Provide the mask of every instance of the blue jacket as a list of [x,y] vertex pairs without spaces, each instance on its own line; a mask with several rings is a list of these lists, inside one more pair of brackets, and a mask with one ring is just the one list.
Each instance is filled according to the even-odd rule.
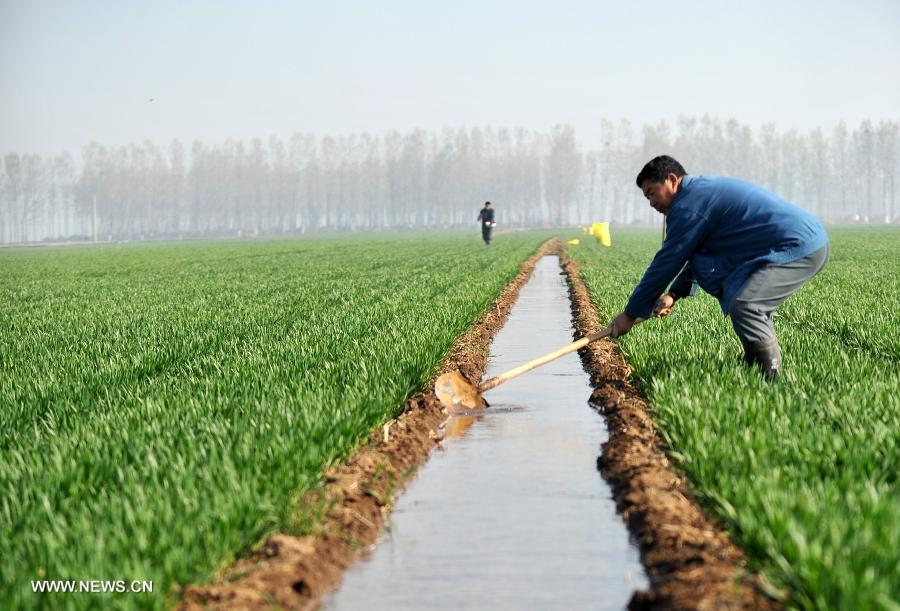
[[632,294],[624,311],[635,317],[648,318],[656,301],[672,282],[671,291],[679,298],[692,293],[694,281],[719,300],[723,313],[727,315],[732,301],[754,271],[767,263],[785,264],[807,256],[827,244],[828,237],[821,223],[814,215],[759,186],[733,178],[698,176],[685,176],[667,214],[665,241]]

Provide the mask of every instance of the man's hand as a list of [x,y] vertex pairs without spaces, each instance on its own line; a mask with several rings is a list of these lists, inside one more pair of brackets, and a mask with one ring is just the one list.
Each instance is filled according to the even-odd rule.
[[624,335],[629,332],[636,322],[636,318],[622,311],[612,322],[612,328],[611,337],[616,338]]
[[670,294],[665,294],[657,300],[652,313],[653,317],[664,317],[668,315],[675,303],[674,297]]

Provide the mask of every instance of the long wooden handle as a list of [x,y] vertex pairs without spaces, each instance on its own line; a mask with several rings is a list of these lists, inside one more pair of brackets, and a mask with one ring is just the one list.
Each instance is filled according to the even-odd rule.
[[600,331],[588,335],[548,354],[528,362],[504,373],[491,378],[479,385],[478,392],[484,392],[493,388],[509,380],[535,368],[577,350],[595,340],[604,338],[610,335],[612,331],[612,325]]

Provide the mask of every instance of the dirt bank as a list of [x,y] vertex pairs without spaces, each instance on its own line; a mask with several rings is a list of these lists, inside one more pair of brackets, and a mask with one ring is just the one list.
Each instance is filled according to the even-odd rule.
[[[634,593],[629,609],[777,609],[780,605],[763,593],[763,580],[747,571],[743,555],[716,523],[704,513],[690,493],[686,482],[676,471],[666,455],[664,442],[657,433],[646,403],[629,379],[630,371],[615,344],[606,340],[593,343],[579,351],[594,388],[591,402],[607,420],[609,437],[598,460],[598,468],[611,486],[619,510],[640,547],[641,559],[650,580],[650,591]],[[589,297],[576,263],[566,260],[563,266],[568,278],[577,337],[599,330],[598,314]]]
[[[324,488],[297,503],[301,511],[326,513],[317,534],[303,537],[275,534],[257,547],[249,557],[241,559],[211,583],[187,587],[177,607],[184,610],[269,608],[312,609],[326,595],[338,588],[344,571],[373,548],[396,496],[419,466],[425,462],[431,450],[440,444],[441,426],[448,416],[432,392],[410,398],[400,417],[373,431],[367,443],[345,462],[327,473]],[[458,370],[470,380],[479,380],[485,371],[491,342],[506,320],[522,286],[526,283],[539,258],[558,249],[558,241],[550,241],[523,264],[517,276],[504,290],[483,318],[455,343],[443,371]]]

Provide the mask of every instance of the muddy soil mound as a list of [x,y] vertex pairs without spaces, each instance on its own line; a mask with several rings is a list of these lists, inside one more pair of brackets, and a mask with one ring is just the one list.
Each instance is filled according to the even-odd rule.
[[[650,580],[651,591],[634,593],[629,609],[777,609],[780,605],[764,593],[764,581],[747,571],[744,556],[715,521],[704,513],[689,491],[687,483],[667,457],[664,442],[658,434],[645,401],[629,380],[631,372],[614,343],[606,340],[593,343],[579,351],[594,388],[590,403],[606,417],[609,437],[598,460],[598,468],[611,487],[619,510],[640,547],[641,559]],[[568,259],[563,266],[568,279],[576,332],[579,337],[599,330],[598,315],[575,262]]]

